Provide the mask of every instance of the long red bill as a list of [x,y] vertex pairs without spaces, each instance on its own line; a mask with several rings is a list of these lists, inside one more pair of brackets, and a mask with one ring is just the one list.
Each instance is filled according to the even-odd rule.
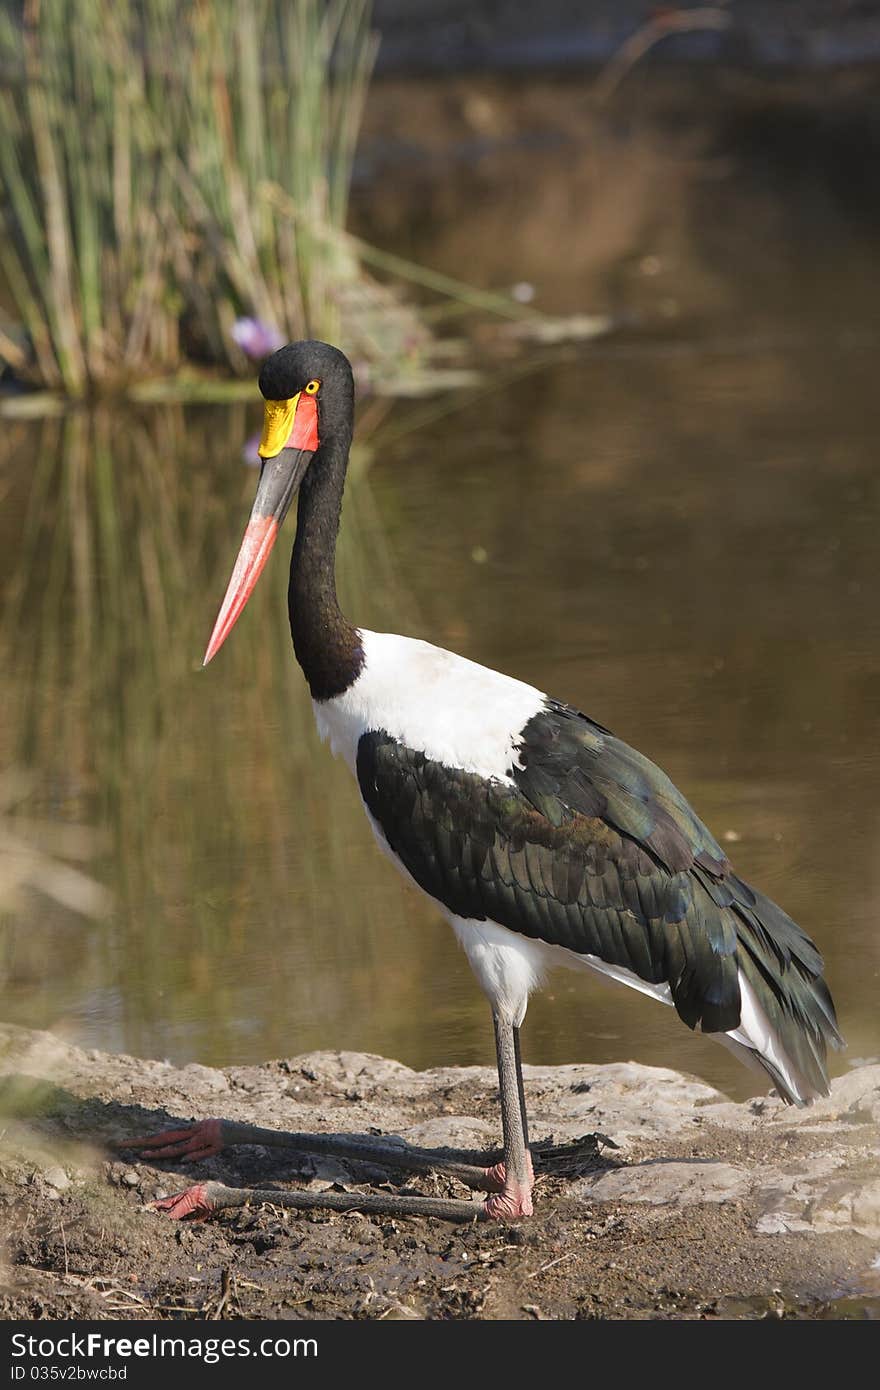
[[203,667],[207,665],[217,653],[231,631],[252,593],[273,547],[279,531],[278,521],[273,515],[252,517],[246,529],[242,543],[203,661]]

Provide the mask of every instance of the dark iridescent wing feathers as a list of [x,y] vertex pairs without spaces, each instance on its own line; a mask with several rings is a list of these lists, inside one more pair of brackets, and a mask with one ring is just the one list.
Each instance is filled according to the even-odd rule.
[[825,1091],[825,1041],[839,1042],[830,997],[821,975],[822,959],[808,938],[783,911],[736,877],[718,844],[665,774],[647,759],[575,709],[550,700],[523,730],[511,786],[433,761],[380,731],[363,735],[358,748],[357,773],[365,803],[414,880],[457,916],[495,921],[511,930],[627,969],[647,983],[667,983],[681,1019],[708,1032],[727,1032],[740,1024],[739,968],[743,970],[810,1088]]

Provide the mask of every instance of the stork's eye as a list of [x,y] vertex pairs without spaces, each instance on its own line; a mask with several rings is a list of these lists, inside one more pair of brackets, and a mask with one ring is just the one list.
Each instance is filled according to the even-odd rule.
[[318,379],[313,379],[306,385],[305,390],[306,394],[313,396],[316,395],[320,388],[321,383]]

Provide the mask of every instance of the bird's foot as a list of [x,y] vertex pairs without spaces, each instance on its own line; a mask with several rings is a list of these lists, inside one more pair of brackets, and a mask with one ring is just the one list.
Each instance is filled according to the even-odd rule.
[[193,1161],[209,1158],[219,1153],[224,1148],[223,1123],[220,1119],[208,1119],[178,1130],[168,1130],[152,1136],[115,1141],[113,1146],[118,1149],[137,1151],[144,1159],[165,1158],[183,1158]]
[[199,1183],[181,1192],[162,1199],[158,1199],[149,1204],[154,1209],[164,1213],[174,1220],[205,1221],[217,1210],[217,1204],[213,1201],[210,1193],[211,1183]]
[[[506,1167],[502,1160],[484,1169],[485,1175],[485,1180],[481,1185],[483,1190],[495,1193],[500,1193],[504,1191],[506,1182]],[[534,1172],[531,1154],[527,1149],[526,1154],[527,1184],[529,1193],[534,1183]]]
[[488,1196],[483,1204],[485,1219],[510,1222],[533,1215],[530,1184],[517,1184],[512,1182],[504,1185],[503,1190]]

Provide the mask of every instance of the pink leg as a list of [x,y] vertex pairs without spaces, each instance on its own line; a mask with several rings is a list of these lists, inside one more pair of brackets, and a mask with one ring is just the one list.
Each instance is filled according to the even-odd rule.
[[504,1145],[504,1159],[486,1170],[486,1180],[501,1187],[485,1200],[483,1207],[487,1219],[511,1221],[533,1215],[531,1195],[534,1179],[533,1164],[529,1148],[519,1043],[519,1029],[501,1014],[495,1014],[494,1018]]

